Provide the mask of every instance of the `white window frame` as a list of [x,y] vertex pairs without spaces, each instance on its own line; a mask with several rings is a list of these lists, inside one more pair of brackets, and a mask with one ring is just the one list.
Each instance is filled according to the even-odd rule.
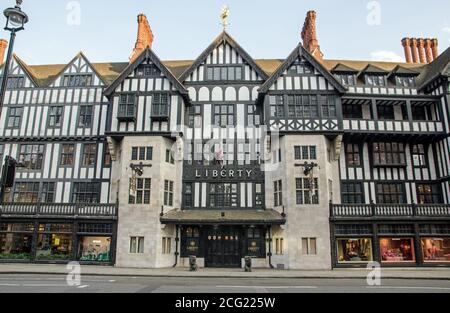
[[[130,244],[129,253],[132,254],[142,254],[144,253],[145,237],[141,236],[131,236],[130,239]],[[133,239],[134,241],[134,247],[133,244]]]

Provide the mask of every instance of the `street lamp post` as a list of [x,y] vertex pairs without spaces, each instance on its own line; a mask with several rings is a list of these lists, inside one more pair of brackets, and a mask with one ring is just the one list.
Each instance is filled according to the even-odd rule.
[[[2,111],[6,90],[9,71],[13,50],[16,33],[24,29],[24,25],[28,22],[28,16],[21,9],[22,0],[16,0],[16,6],[4,10],[4,14],[7,20],[6,25],[4,29],[11,32],[10,40],[8,50],[7,57],[4,65],[1,83],[0,92],[0,117]],[[10,159],[13,159],[6,155],[4,167],[3,176],[0,182],[0,203],[3,203],[3,198],[5,189],[9,183],[9,185],[13,184],[14,176],[9,177],[9,182],[7,182],[6,173],[11,171],[5,171],[6,167],[11,165]],[[15,169],[15,162],[13,165]]]
[[0,116],[1,114],[1,110],[3,106],[9,72],[10,64],[12,56],[14,43],[17,32],[24,30],[24,26],[28,21],[28,16],[21,9],[22,0],[16,0],[16,6],[4,10],[4,14],[7,20],[6,25],[4,29],[11,32],[10,40],[8,50],[7,57],[4,66],[1,84],[0,93]]

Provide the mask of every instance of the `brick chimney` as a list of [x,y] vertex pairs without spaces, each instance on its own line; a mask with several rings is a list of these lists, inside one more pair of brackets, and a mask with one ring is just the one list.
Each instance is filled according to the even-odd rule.
[[439,56],[438,47],[438,39],[432,39],[432,51],[433,59],[435,59]]
[[5,60],[4,59],[4,55],[5,57],[6,50],[8,46],[8,41],[4,40],[5,39],[0,39],[0,64],[3,64]]
[[432,52],[432,40],[427,38],[426,40],[425,38],[425,49],[426,59],[427,63],[431,63],[434,60]]
[[316,11],[309,11],[307,14],[301,34],[302,39],[303,43],[303,47],[311,53],[315,57],[320,61],[324,60],[323,59],[323,53],[321,52],[319,43],[317,38],[316,23]]
[[430,38],[402,38],[402,45],[404,48],[405,54],[405,58],[407,63],[420,63],[425,64],[433,62],[439,55],[438,50],[438,40]]
[[419,54],[420,63],[427,63],[426,59],[425,48],[425,40],[423,38],[419,38],[418,40],[418,44]]
[[130,57],[130,62],[133,62],[147,47],[151,48],[153,43],[154,37],[146,16],[144,14],[140,14],[137,18],[138,24],[137,41],[136,39],[135,47]]
[[403,38],[402,40],[402,44],[404,48],[405,58],[407,63],[412,63],[411,45],[411,41],[410,38]]
[[418,46],[418,42],[416,38],[412,38],[411,41],[412,60],[412,63],[419,63],[419,55]]

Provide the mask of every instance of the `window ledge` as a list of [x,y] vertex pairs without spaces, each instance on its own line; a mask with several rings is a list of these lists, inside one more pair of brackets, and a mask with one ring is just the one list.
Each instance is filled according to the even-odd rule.
[[126,122],[129,121],[135,121],[136,119],[136,117],[134,116],[117,116],[117,119],[120,121]]
[[407,164],[374,164],[373,167],[380,168],[406,168],[407,166]]
[[156,120],[168,120],[169,118],[169,116],[167,115],[151,115],[151,117],[150,115],[151,119]]

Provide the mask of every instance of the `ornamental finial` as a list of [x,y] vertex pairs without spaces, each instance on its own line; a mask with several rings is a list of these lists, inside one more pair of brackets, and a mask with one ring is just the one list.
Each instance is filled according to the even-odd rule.
[[23,1],[24,0],[16,0],[16,6],[19,7],[20,7]]
[[220,14],[221,23],[223,27],[224,31],[229,25],[228,18],[230,14],[230,11],[228,6],[226,5],[224,5],[221,10],[221,16]]

